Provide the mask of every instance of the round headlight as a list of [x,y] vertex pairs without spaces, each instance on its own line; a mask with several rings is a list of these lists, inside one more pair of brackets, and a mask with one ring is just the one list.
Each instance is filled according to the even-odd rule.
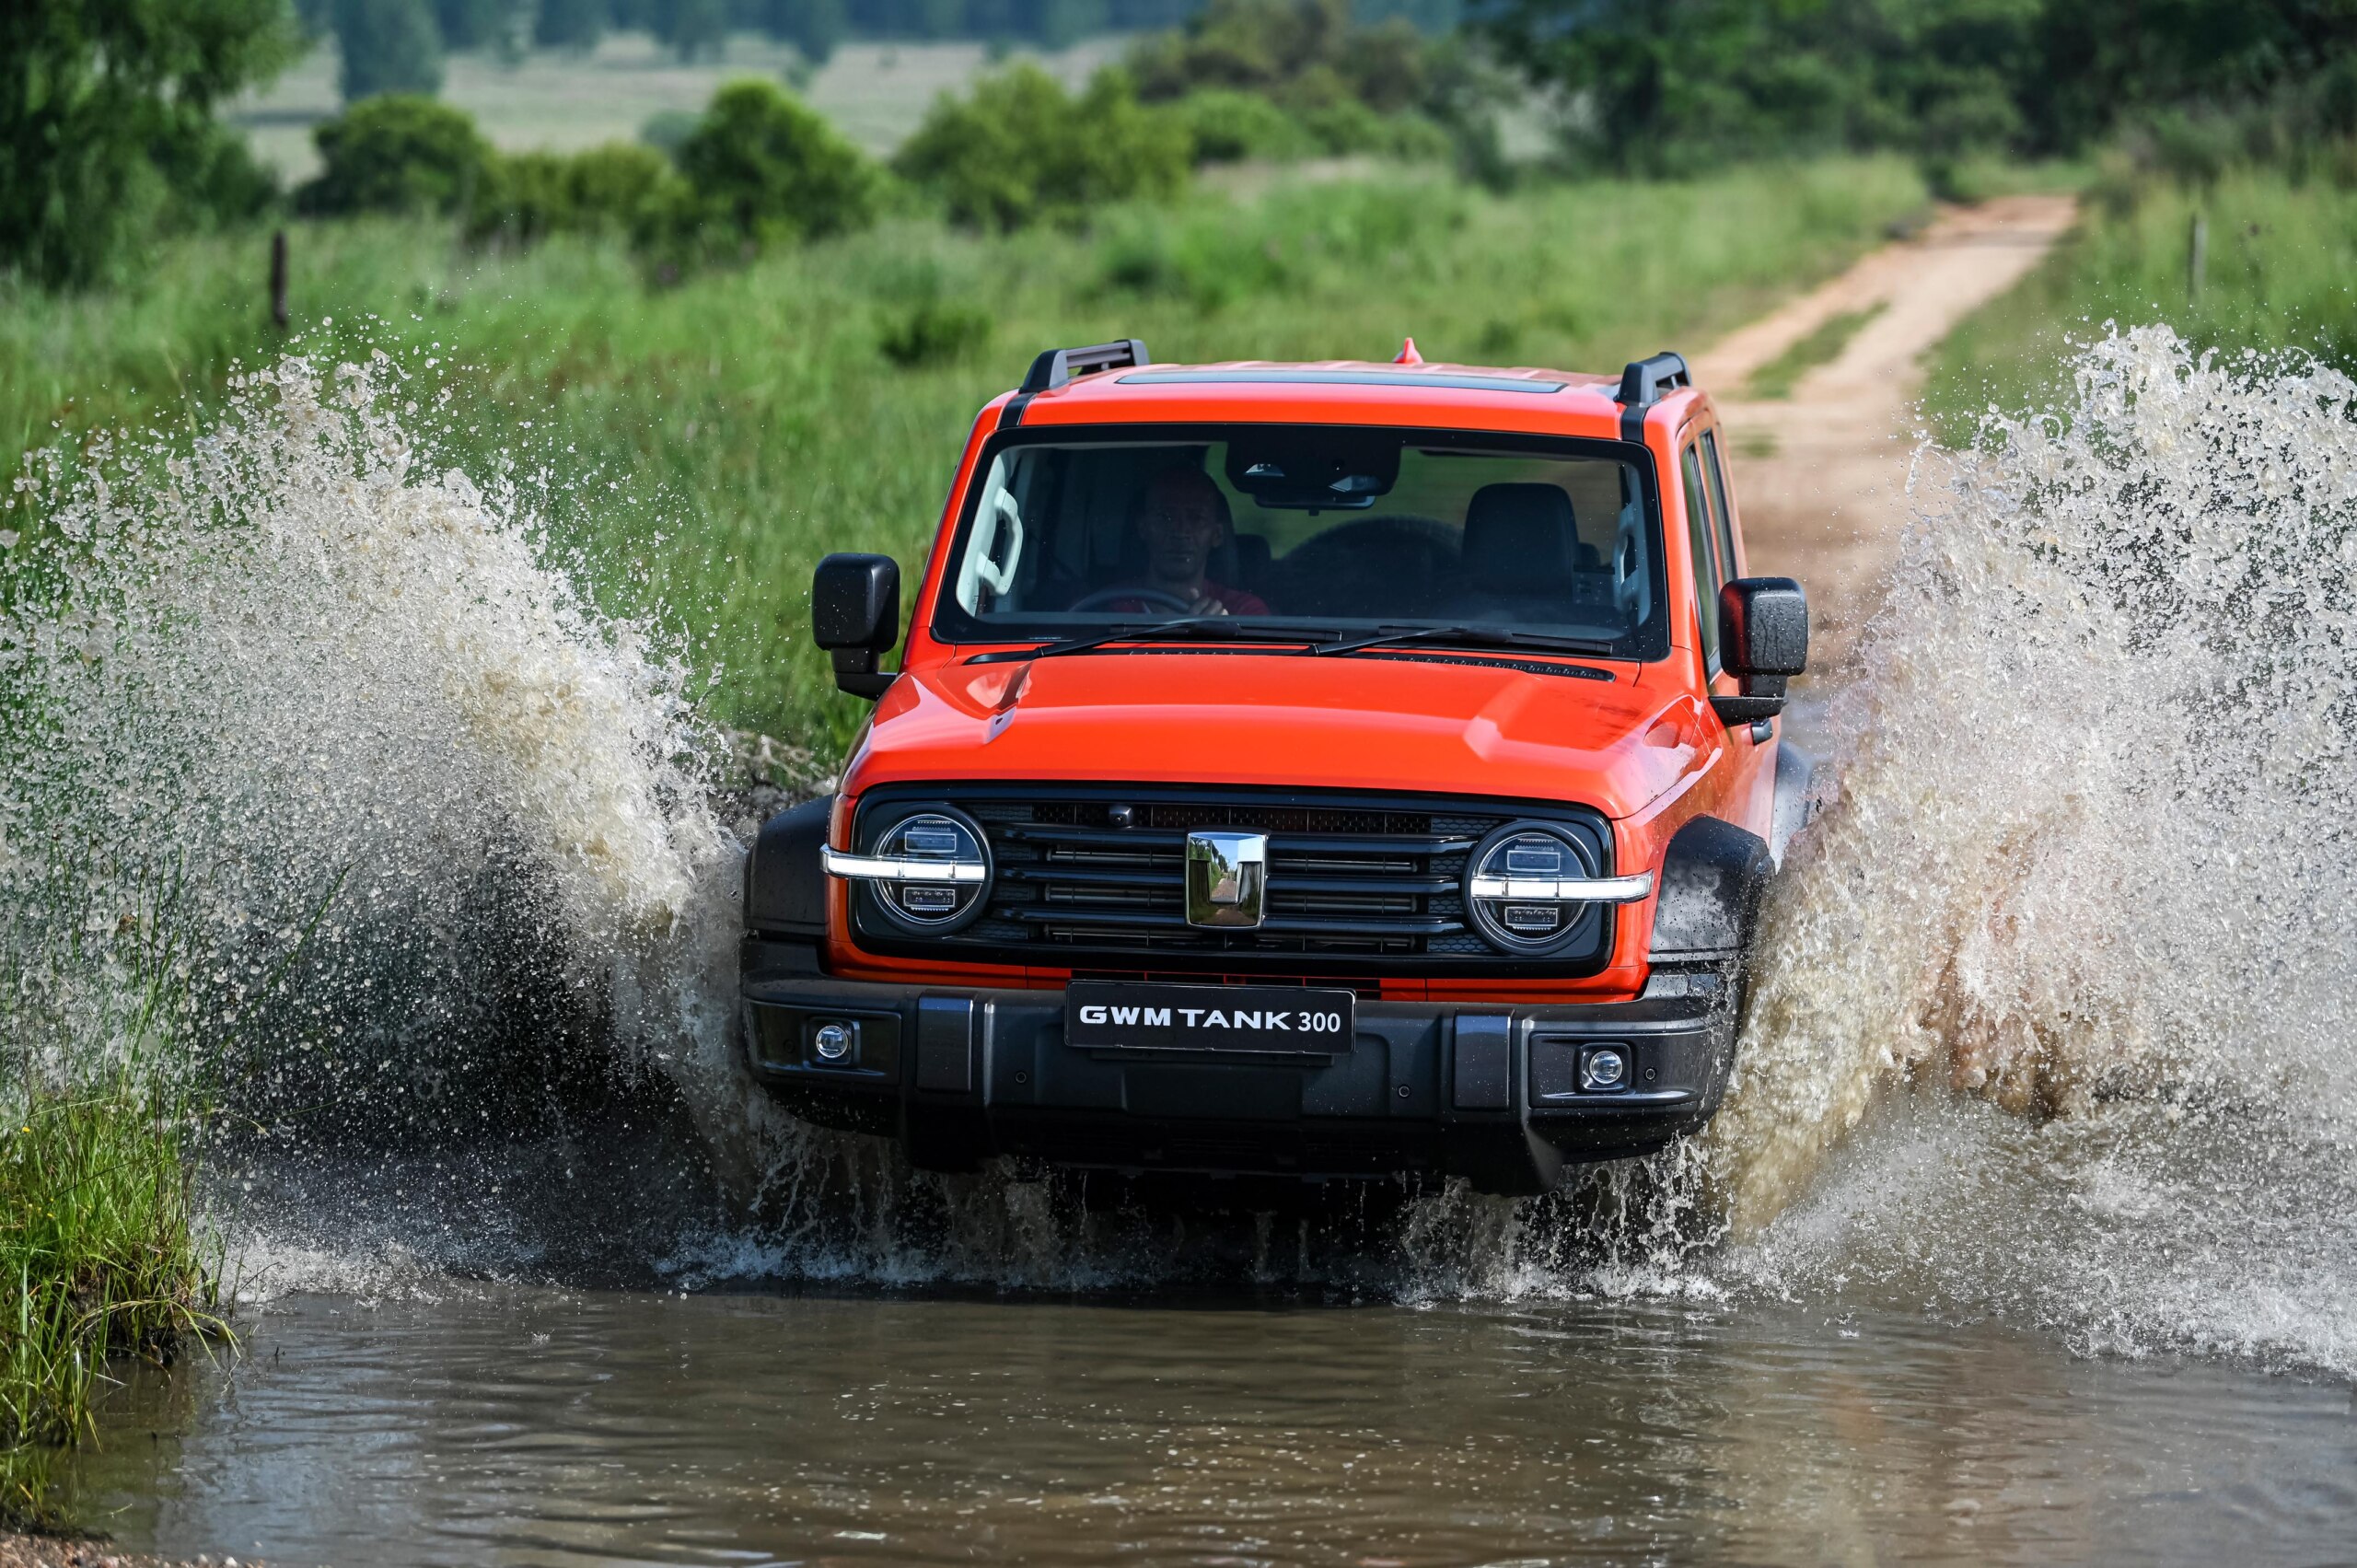
[[913,931],[938,935],[966,923],[981,911],[987,900],[990,883],[990,855],[981,828],[962,813],[941,807],[919,812],[889,824],[868,853],[879,859],[928,865],[981,867],[980,879],[952,880],[900,879],[871,882],[866,886],[875,901],[891,921]]
[[[1515,954],[1542,954],[1561,947],[1576,933],[1592,903],[1517,893],[1516,883],[1538,889],[1556,881],[1585,879],[1598,875],[1586,847],[1569,831],[1551,824],[1527,821],[1509,824],[1484,840],[1467,862],[1464,903],[1474,927],[1492,946]],[[1493,896],[1477,893],[1477,886],[1503,887],[1507,890]]]

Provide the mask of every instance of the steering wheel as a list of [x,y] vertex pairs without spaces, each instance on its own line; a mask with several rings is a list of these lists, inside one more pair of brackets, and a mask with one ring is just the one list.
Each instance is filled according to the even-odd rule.
[[1193,602],[1171,592],[1151,587],[1117,587],[1101,589],[1087,595],[1067,607],[1066,613],[1077,613],[1108,607],[1114,603],[1125,601],[1142,601],[1150,607],[1159,606],[1182,614],[1193,610]]

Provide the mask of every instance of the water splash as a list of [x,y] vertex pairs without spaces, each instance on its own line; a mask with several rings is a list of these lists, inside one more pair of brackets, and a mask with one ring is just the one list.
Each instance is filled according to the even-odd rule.
[[639,1062],[697,1059],[703,993],[677,980],[695,969],[736,852],[704,799],[710,737],[687,699],[684,670],[639,627],[602,617],[540,555],[515,490],[430,470],[410,427],[429,419],[392,360],[326,368],[297,356],[231,380],[226,413],[193,442],[99,437],[82,450],[32,453],[7,510],[6,615],[0,615],[0,844],[13,1042],[54,1077],[111,1050],[128,952],[167,955],[149,981],[178,999],[181,1045],[215,1048],[207,1076],[282,1102],[333,1099],[345,1113],[485,1121],[503,1102],[475,1094],[535,1046],[616,1021]]
[[[1991,424],[1977,452],[1927,467],[1884,608],[1835,685],[1823,810],[1772,900],[1735,1093],[1705,1139],[1521,1204],[1449,1192],[1325,1231],[1291,1217],[1197,1222],[1089,1202],[1086,1184],[915,1174],[882,1145],[791,1124],[746,1086],[733,1053],[735,839],[707,803],[714,740],[657,639],[599,615],[533,544],[535,522],[512,489],[432,470],[412,434],[433,407],[389,360],[326,371],[296,358],[238,383],[226,416],[195,443],[41,457],[6,513],[0,890],[42,917],[2,927],[16,1023],[102,1010],[137,945],[165,927],[197,936],[166,954],[198,1012],[244,1029],[261,1070],[354,1104],[473,1130],[459,1149],[376,1163],[300,1225],[251,1249],[293,1281],[359,1280],[526,1270],[549,1256],[500,1184],[539,1192],[679,1283],[755,1277],[1088,1289],[1211,1276],[1426,1297],[1642,1294],[1864,1299],[2048,1324],[2091,1351],[2192,1347],[2308,1367],[2357,1368],[2357,1175],[2350,1167],[2357,894],[2345,786],[2357,706],[2357,387],[2311,364],[2199,359],[2162,331],[2093,344],[2061,412]],[[711,1208],[692,1180],[576,1194],[578,1138],[524,1139],[480,1089],[507,1058],[555,1055],[574,1076],[586,1053],[618,1071],[656,1069],[751,1203],[749,1219]],[[638,1172],[669,1156],[659,1140],[610,1160]]]
[[1878,1280],[1902,1295],[2031,1317],[2099,1348],[2231,1348],[2344,1370],[2357,1362],[2346,1287],[2357,1275],[2356,1184],[2344,1152],[2357,1121],[2350,1019],[2357,1017],[2357,843],[2350,787],[2357,683],[2357,383],[2306,361],[2195,356],[2165,328],[2111,334],[2084,351],[2059,413],[1989,422],[1978,448],[1936,473],[1831,716],[1838,741],[1822,819],[1802,842],[1763,926],[1762,964],[1735,1090],[1700,1153],[1739,1246],[1735,1265],[1785,1283]]

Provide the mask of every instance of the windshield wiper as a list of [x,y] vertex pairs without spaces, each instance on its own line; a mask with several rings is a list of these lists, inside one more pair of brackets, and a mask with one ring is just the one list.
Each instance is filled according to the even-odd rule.
[[1313,656],[1345,654],[1365,649],[1423,643],[1450,643],[1607,656],[1612,656],[1618,644],[1611,640],[1572,637],[1504,629],[1455,625],[1383,630],[1375,635],[1344,641],[1322,643],[1304,650]]
[[1196,638],[1306,644],[1334,634],[1320,630],[1271,632],[1231,616],[1201,616],[1178,619],[1156,624],[1126,624],[1033,648],[998,650],[975,656],[967,664],[1026,661],[1083,652],[1117,642],[1144,642]]

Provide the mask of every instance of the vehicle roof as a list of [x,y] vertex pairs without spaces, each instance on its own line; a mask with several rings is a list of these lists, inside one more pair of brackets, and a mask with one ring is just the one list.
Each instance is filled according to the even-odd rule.
[[[993,405],[999,408],[1022,398],[1022,425],[1121,423],[1204,423],[1225,421],[1376,424],[1619,436],[1622,406],[1615,401],[1620,377],[1532,366],[1500,367],[1441,362],[1406,364],[1353,360],[1302,362],[1249,361],[1120,366],[1074,377],[1068,384],[1027,396],[1012,392]],[[1701,394],[1681,389],[1656,407]]]

